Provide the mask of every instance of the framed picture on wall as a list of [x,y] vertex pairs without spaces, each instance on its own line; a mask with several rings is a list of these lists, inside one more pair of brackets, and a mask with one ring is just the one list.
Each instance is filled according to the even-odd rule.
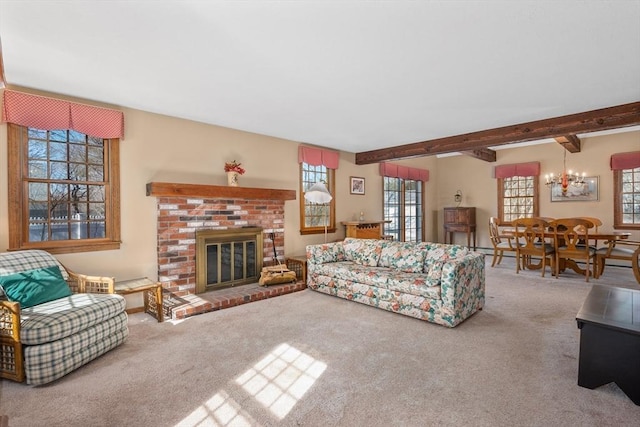
[[361,177],[357,177],[351,176],[350,179],[350,194],[363,195],[365,194],[365,179]]
[[587,201],[599,201],[599,177],[597,176],[584,177],[584,183],[577,185],[570,183],[567,188],[566,192],[563,192],[561,185],[554,185],[551,189],[551,202]]

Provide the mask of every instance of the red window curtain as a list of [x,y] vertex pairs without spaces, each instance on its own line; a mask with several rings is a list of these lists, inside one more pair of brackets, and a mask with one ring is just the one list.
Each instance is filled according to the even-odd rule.
[[429,171],[424,169],[415,168],[389,163],[380,163],[380,175],[388,177],[392,177],[404,179],[423,181],[425,182],[429,180]]
[[124,114],[120,111],[87,105],[46,97],[29,94],[11,90],[5,90],[3,102],[3,121],[23,126],[47,130],[64,129],[71,129],[92,136],[102,138],[124,138]]
[[610,159],[611,170],[634,169],[640,167],[640,150],[635,152],[630,152],[613,154]]
[[540,176],[540,162],[528,162],[530,163],[508,164],[504,165],[496,166],[494,170],[495,174],[495,178],[508,178],[516,176],[528,177],[529,176]]
[[304,146],[299,146],[299,163],[306,163],[315,166],[323,165],[327,168],[332,169],[338,169],[339,161],[339,153],[335,151]]

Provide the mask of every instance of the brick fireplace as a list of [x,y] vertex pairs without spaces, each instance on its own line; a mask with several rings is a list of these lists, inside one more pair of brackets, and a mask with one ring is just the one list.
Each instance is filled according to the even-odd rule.
[[263,228],[263,262],[267,264],[273,261],[273,243],[270,237],[275,236],[276,253],[280,261],[284,260],[284,204],[286,200],[296,200],[296,190],[285,190],[186,184],[163,183],[153,182],[147,185],[147,195],[157,197],[157,232],[158,280],[162,283],[164,292],[174,298],[193,301],[189,296],[196,294],[196,232],[200,230],[225,230],[237,228],[256,227]]

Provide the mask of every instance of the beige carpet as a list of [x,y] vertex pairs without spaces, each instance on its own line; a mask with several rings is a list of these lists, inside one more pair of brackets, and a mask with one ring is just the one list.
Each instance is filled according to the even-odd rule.
[[[308,290],[185,319],[181,322],[158,324],[151,316],[141,313],[130,316],[130,337],[125,344],[51,385],[36,388],[4,380],[0,384],[0,414],[8,415],[9,426],[234,426],[238,425],[331,426],[639,426],[640,410],[613,383],[591,391],[577,386],[579,332],[574,318],[591,285],[570,271],[558,279],[527,270],[516,276],[512,258],[496,268],[487,267],[487,307],[453,330]],[[591,283],[615,284],[638,288],[629,268],[609,268],[604,277]]]

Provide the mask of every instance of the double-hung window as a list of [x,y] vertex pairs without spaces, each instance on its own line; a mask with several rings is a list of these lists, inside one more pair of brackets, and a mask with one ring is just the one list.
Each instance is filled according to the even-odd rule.
[[[338,167],[339,157],[339,152],[307,146],[299,146],[300,182],[299,192],[300,214],[300,234],[318,234],[336,231],[335,208],[335,171]],[[330,202],[316,202],[309,200],[303,196],[316,184],[322,184],[331,196]]]
[[[301,226],[300,230],[301,234],[309,234],[324,233],[326,228],[326,232],[335,232],[335,202],[333,199],[328,203],[315,203],[308,200],[304,196],[300,198]],[[301,183],[300,193],[304,195],[315,183],[323,183],[330,194],[335,194],[335,188],[334,184],[335,178],[335,171],[322,165],[315,166],[304,162],[300,163]]]
[[10,249],[43,249],[53,253],[65,253],[117,249],[120,244],[119,150],[119,138],[90,135],[85,129],[101,134],[122,135],[122,116],[120,112],[5,90],[5,108],[8,123],[9,243]]
[[539,187],[538,178],[540,170],[540,166],[538,162],[530,162],[532,163],[512,164],[497,166],[495,170],[495,175],[497,179],[497,186],[498,216],[501,224],[509,223],[514,220],[520,218],[529,218],[539,216]]

